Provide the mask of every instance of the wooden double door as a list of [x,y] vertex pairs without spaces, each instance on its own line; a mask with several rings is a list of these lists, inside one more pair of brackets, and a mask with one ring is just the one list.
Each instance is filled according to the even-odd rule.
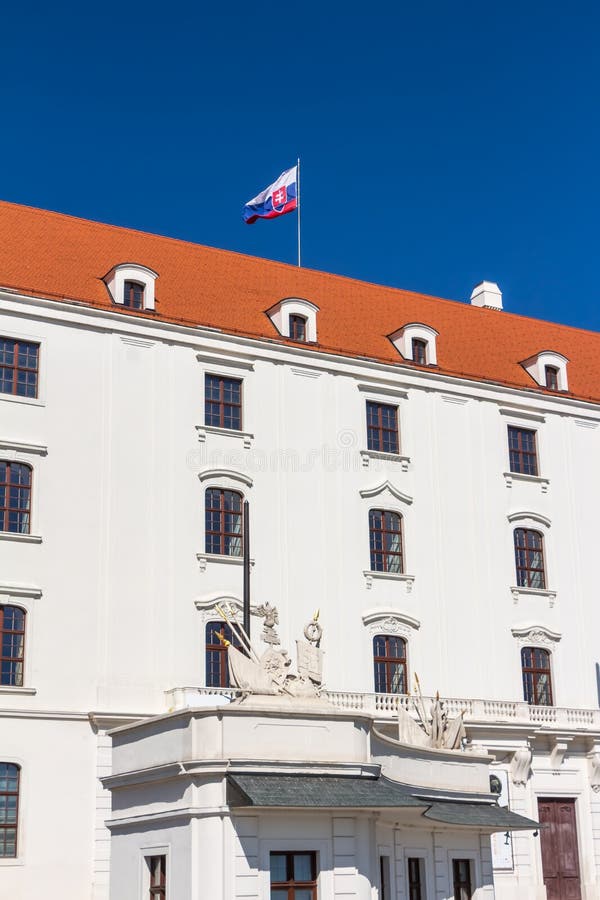
[[540,835],[544,882],[547,894],[547,900],[581,900],[581,890],[576,820],[574,799],[540,799],[538,801],[539,820],[541,826]]

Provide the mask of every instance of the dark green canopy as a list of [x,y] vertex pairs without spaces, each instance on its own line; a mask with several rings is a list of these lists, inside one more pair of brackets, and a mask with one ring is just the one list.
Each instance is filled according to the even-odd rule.
[[370,808],[421,808],[426,818],[440,823],[505,831],[538,829],[538,823],[516,814],[484,797],[475,800],[457,792],[456,799],[449,800],[447,792],[437,798],[434,791],[428,796],[416,794],[417,788],[395,782],[381,776],[351,775],[347,776],[261,773],[248,774],[229,774],[228,779],[228,802],[231,808],[247,807],[270,808]]

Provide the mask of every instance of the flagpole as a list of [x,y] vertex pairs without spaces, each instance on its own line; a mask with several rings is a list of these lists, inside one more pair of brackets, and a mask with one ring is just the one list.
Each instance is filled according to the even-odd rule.
[[300,159],[298,156],[297,163],[297,235],[298,257],[298,267],[301,267],[301,210],[300,187]]

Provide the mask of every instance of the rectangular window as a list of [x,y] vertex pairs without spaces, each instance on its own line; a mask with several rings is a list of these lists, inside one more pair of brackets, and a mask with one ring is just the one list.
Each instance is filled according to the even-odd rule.
[[6,686],[23,687],[23,682],[25,626],[26,612],[19,607],[8,605],[0,605],[0,685]]
[[270,852],[270,875],[271,889],[270,896],[271,900],[317,900],[317,886],[316,853],[312,852]]
[[30,530],[31,489],[32,473],[31,467],[24,464],[0,460],[0,531],[22,534],[28,534]]
[[17,839],[18,821],[20,768],[15,764],[0,762],[0,858],[15,858],[17,854]]
[[422,876],[422,859],[413,857],[409,857],[407,861],[408,865],[408,900],[424,900],[424,880]]
[[299,315],[293,314],[289,316],[290,338],[300,342],[304,342],[307,340],[306,331],[306,327],[307,321],[306,317]]
[[206,491],[205,498],[205,549],[207,553],[229,556],[241,557],[243,553],[243,496],[237,492],[216,488],[211,488]]
[[524,698],[530,705],[553,706],[550,660],[550,653],[542,648],[528,647],[523,647],[521,653],[522,673]]
[[373,641],[374,675],[375,693],[385,693],[404,694],[408,691],[406,642],[403,638],[390,635],[375,635]]
[[396,406],[367,401],[366,409],[367,415],[367,435],[368,449],[371,450],[397,454],[399,450],[398,421],[398,410]]
[[471,862],[467,859],[453,859],[453,874],[454,900],[471,900],[472,896],[471,871]]
[[165,900],[166,896],[166,855],[158,855],[147,857],[147,862],[149,870],[149,900]]
[[391,511],[381,510],[369,510],[370,562],[372,571],[379,571],[399,574],[404,572],[402,530],[402,520],[399,514]]
[[536,444],[536,431],[525,429],[514,426],[508,426],[508,435],[510,466],[510,472],[538,476],[538,471]]
[[518,528],[514,530],[514,542],[517,586],[522,587],[545,590],[546,582],[544,558],[543,537],[539,532],[529,529]]
[[379,857],[380,867],[380,900],[391,900],[391,889],[390,860],[389,856],[382,855]]
[[558,391],[559,389],[558,379],[559,371],[556,367],[552,366],[545,366],[545,376],[546,386],[549,390]]
[[124,290],[123,305],[135,309],[143,309],[144,305],[144,285],[133,281],[124,281]]
[[412,341],[412,357],[414,362],[421,365],[427,365],[427,342],[421,339],[413,338]]
[[28,398],[36,398],[38,389],[39,353],[39,344],[0,337],[0,392]]
[[240,431],[242,427],[242,380],[206,374],[205,379],[205,425]]
[[223,640],[227,641],[236,648],[245,652],[239,640],[228,624],[213,621],[206,624],[206,649],[205,653],[206,669],[206,687],[230,687],[227,647]]

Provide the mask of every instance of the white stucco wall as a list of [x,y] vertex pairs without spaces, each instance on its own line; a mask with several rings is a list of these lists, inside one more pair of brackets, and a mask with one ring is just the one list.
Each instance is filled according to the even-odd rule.
[[[600,475],[595,462],[600,450],[600,409],[557,397],[444,378],[431,373],[320,356],[301,347],[289,349],[85,309],[5,295],[0,297],[1,333],[41,342],[40,400],[31,402],[0,395],[0,439],[11,443],[0,455],[31,463],[34,470],[32,534],[42,540],[24,541],[0,534],[0,596],[28,609],[26,690],[1,688],[0,759],[22,759],[24,788],[29,798],[19,826],[27,853],[24,865],[2,864],[15,897],[40,893],[52,865],[66,900],[81,900],[83,882],[103,881],[102,834],[94,843],[96,738],[87,721],[87,713],[150,714],[165,711],[165,689],[204,682],[204,624],[203,598],[225,594],[241,596],[241,565],[205,560],[203,495],[207,485],[241,486],[228,475],[199,479],[199,473],[226,468],[253,480],[244,490],[251,503],[252,592],[254,601],[269,600],[280,608],[282,644],[289,648],[317,606],[325,629],[325,680],[331,690],[373,691],[371,632],[362,619],[369,610],[391,610],[417,623],[406,627],[410,672],[418,671],[425,694],[439,689],[448,696],[522,700],[519,645],[510,628],[541,624],[559,635],[552,658],[555,704],[574,707],[597,707],[600,611],[595,600],[595,544]],[[549,592],[540,596],[510,591],[515,582],[511,514],[543,515]],[[399,510],[404,517],[406,571],[415,581],[369,578],[368,510],[374,506]],[[244,437],[196,432],[203,423],[204,372],[228,374],[244,379]],[[399,404],[402,462],[366,456],[365,399]],[[537,428],[541,481],[508,480],[507,423]],[[55,764],[77,793],[78,802],[66,824],[68,803],[59,805],[60,828],[45,811]],[[591,815],[598,817],[597,794],[588,794],[581,816],[582,879],[592,880]],[[67,868],[57,868],[64,845],[63,823],[74,831]],[[589,790],[586,757],[592,738],[577,762],[583,793]],[[85,747],[81,755],[70,752],[74,729]],[[43,790],[29,793],[37,772],[45,772]],[[77,725],[61,716],[66,712],[83,717]],[[44,812],[30,817],[31,803]],[[34,836],[43,827],[44,847]]]

